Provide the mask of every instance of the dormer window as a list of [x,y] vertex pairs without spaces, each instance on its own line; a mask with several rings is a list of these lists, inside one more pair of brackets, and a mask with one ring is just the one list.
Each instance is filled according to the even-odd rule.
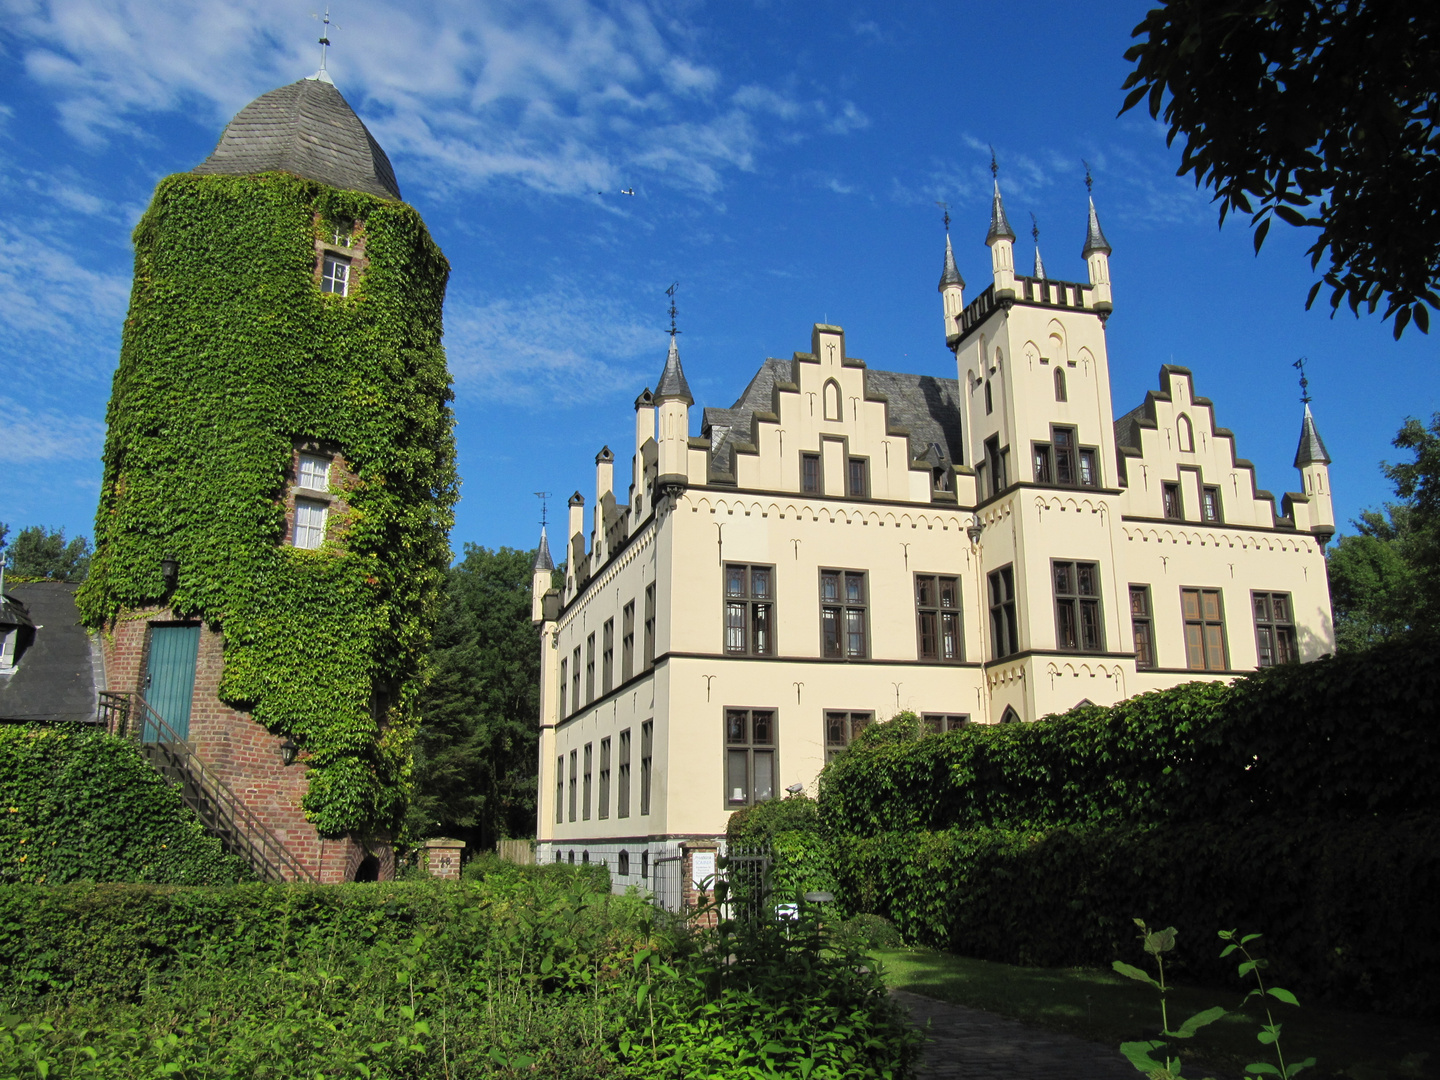
[[351,259],[327,252],[324,257],[321,284],[321,292],[335,294],[343,296],[347,295],[351,268]]
[[329,482],[330,459],[319,455],[303,453],[299,455],[298,486],[305,489],[323,492],[329,492]]

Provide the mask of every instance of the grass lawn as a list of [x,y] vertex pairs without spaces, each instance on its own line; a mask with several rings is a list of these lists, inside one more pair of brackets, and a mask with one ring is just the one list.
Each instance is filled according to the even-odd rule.
[[[872,950],[884,965],[887,985],[997,1014],[1111,1045],[1153,1037],[1160,1027],[1158,997],[1152,988],[1103,970],[1024,968],[919,949]],[[1352,1080],[1440,1077],[1440,1029],[1413,1021],[1306,1006],[1299,1008],[1274,1002],[1275,1020],[1283,1025],[1281,1043],[1288,1064],[1314,1055],[1316,1068],[1301,1077],[1342,1077]],[[1257,1041],[1256,1001],[1247,1014],[1232,1014],[1198,1033],[1182,1054],[1185,1077],[1204,1077],[1211,1071],[1238,1077],[1248,1062],[1275,1060]],[[1173,1027],[1194,1013],[1215,1005],[1235,1008],[1241,995],[1235,991],[1177,987],[1169,996],[1169,1016]]]

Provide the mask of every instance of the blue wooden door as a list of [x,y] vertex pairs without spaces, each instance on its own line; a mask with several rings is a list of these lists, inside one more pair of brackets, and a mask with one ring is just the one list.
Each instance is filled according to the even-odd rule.
[[[150,636],[145,699],[150,706],[180,738],[187,739],[200,635],[200,626],[152,626]],[[142,737],[145,742],[157,741],[159,733],[148,722]]]

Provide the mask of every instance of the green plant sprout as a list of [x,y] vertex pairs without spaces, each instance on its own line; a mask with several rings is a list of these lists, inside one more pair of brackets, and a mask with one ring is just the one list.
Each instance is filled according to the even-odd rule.
[[1298,1001],[1293,993],[1280,987],[1265,987],[1261,973],[1268,964],[1267,960],[1254,958],[1247,948],[1247,944],[1263,936],[1257,933],[1238,936],[1237,930],[1219,931],[1219,937],[1228,943],[1221,952],[1222,959],[1238,951],[1243,958],[1236,971],[1242,979],[1249,975],[1254,975],[1256,987],[1248,991],[1241,1004],[1257,996],[1264,1002],[1267,1023],[1262,1026],[1256,1038],[1261,1044],[1273,1047],[1277,1064],[1258,1062],[1247,1065],[1244,1070],[1248,1075],[1281,1077],[1285,1080],[1314,1065],[1316,1060],[1313,1056],[1302,1061],[1286,1065],[1280,1043],[1281,1024],[1275,1022],[1269,1003],[1270,998],[1298,1007]]
[[[1134,918],[1142,939],[1144,951],[1154,957],[1157,966],[1158,980],[1140,968],[1115,960],[1112,966],[1117,973],[1155,987],[1159,994],[1162,1022],[1161,1039],[1122,1043],[1120,1051],[1137,1070],[1153,1080],[1181,1080],[1181,1060],[1169,1057],[1169,1039],[1189,1039],[1201,1028],[1225,1016],[1226,1010],[1217,1006],[1198,1013],[1185,1020],[1177,1029],[1172,1030],[1168,1019],[1167,994],[1170,988],[1166,985],[1163,954],[1175,948],[1176,930],[1172,927],[1152,932],[1143,920]],[[1162,1062],[1153,1056],[1158,1051],[1167,1051]]]

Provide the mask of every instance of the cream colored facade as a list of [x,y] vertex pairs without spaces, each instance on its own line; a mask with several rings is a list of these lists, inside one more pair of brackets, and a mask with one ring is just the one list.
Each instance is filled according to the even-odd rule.
[[1334,531],[1325,452],[1307,408],[1297,460],[1303,488],[1275,505],[1184,368],[1166,366],[1142,406],[1114,420],[1104,330],[1111,307],[1108,250],[1092,207],[1085,253],[1090,281],[1064,282],[1013,273],[1013,239],[996,189],[990,238],[993,282],[968,304],[948,243],[940,298],[957,381],[871,370],[850,353],[841,327],[816,324],[807,351],[766,363],[732,409],[705,409],[700,437],[689,437],[691,399],[673,339],[658,389],[639,396],[628,503],[617,502],[610,449],[597,455],[596,496],[587,531],[582,496],[571,497],[564,587],[551,591],[551,557],[543,540],[535,577],[534,614],[543,647],[538,845],[541,860],[607,861],[617,886],[653,887],[673,902],[680,841],[719,837],[732,810],[795,785],[811,790],[828,754],[867,716],[882,721],[903,708],[931,717],[933,725],[1033,720],[1086,701],[1103,704],[1196,678],[1227,679],[1268,662],[1315,659],[1334,648],[1322,546]]

